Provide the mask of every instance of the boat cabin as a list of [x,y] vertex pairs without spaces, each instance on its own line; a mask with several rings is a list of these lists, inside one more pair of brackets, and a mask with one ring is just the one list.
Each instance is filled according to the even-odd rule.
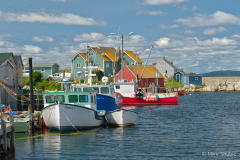
[[115,92],[120,93],[122,96],[127,97],[132,97],[132,94],[137,92],[137,88],[136,83],[114,83],[114,86]]
[[56,102],[65,103],[77,105],[83,106],[89,108],[96,110],[97,110],[96,105],[96,92],[91,92],[87,91],[81,92],[70,92],[72,91],[67,92],[61,91],[63,92],[43,92],[44,100],[44,107],[46,107],[49,105],[56,103]]
[[115,96],[114,86],[112,84],[108,85],[91,85],[91,87],[88,85],[81,84],[83,85],[76,84],[78,85],[71,85],[75,88],[72,89],[76,92],[83,91],[97,92],[95,93],[105,95],[112,97],[116,97]]

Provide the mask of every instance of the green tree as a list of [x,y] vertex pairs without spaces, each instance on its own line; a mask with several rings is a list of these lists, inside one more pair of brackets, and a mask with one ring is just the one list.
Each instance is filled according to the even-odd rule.
[[96,70],[98,71],[94,71],[91,73],[96,74],[98,81],[102,81],[101,80],[104,75],[104,73],[100,70]]
[[41,82],[42,75],[41,72],[33,72],[32,76],[33,78],[33,85],[36,85],[37,82]]

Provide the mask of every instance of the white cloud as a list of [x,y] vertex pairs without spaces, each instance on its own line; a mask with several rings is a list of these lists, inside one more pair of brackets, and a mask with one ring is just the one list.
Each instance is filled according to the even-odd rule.
[[157,41],[155,42],[160,48],[166,46],[170,45],[169,44],[169,40],[171,39],[164,37],[162,38],[161,38]]
[[8,22],[18,22],[25,23],[23,22],[33,23],[38,22],[42,23],[55,24],[55,23],[59,24],[72,25],[97,26],[101,26],[106,25],[106,23],[102,21],[97,21],[92,18],[90,18],[80,17],[79,15],[75,15],[70,13],[64,13],[59,15],[49,14],[43,12],[35,13],[32,12],[28,13],[23,13],[19,14],[15,13],[4,13],[0,11],[0,19],[1,19]]
[[168,24],[162,24],[164,25],[160,25],[159,28],[164,29],[169,29],[178,28],[181,27],[176,24],[172,25]]
[[76,35],[74,39],[74,41],[86,41],[84,42],[91,41],[97,41],[102,40],[106,37],[104,35],[100,33],[93,32],[89,34],[87,33],[85,33],[80,35]]
[[36,36],[32,38],[34,39],[32,40],[39,42],[52,42],[55,40],[51,37],[45,36],[38,37]]
[[[39,53],[43,51],[40,47],[29,45],[24,45],[23,50],[28,53]],[[46,57],[45,56],[45,58],[46,58]]]
[[199,62],[198,61],[194,64],[190,66],[194,66],[193,67],[199,66]]
[[183,33],[186,34],[193,34],[195,32],[191,30],[187,30]]
[[180,6],[177,8],[179,8],[183,10],[187,10],[194,11],[199,9],[195,6],[192,6],[192,8],[190,8],[187,6]]
[[158,16],[163,16],[167,14],[166,12],[156,11],[139,11],[135,14],[138,15],[145,15]]
[[177,22],[181,23],[190,27],[196,27],[209,26],[224,25],[228,26],[231,25],[235,25],[239,26],[240,24],[240,18],[231,14],[220,11],[218,11],[210,15],[207,15],[199,14],[193,17],[183,18],[175,20]]
[[204,32],[204,35],[214,35],[218,32],[226,32],[227,31],[224,27],[221,27],[217,28],[209,28],[205,30],[204,30],[203,34]]
[[240,35],[238,34],[234,34],[236,35],[232,35],[231,38],[236,39],[240,39]]
[[194,52],[200,54],[213,54],[211,55],[218,54],[227,54],[230,52],[222,52],[224,51],[228,51],[234,49],[236,49],[239,44],[240,46],[240,43],[237,41],[231,39],[225,38],[215,38],[205,40],[201,40],[197,38],[188,38],[179,40],[175,39],[171,39],[166,37],[163,37],[154,42],[157,44],[156,48],[167,49],[171,50],[172,51],[184,52],[185,54],[190,52]]
[[3,38],[8,38],[13,37],[9,34],[2,34],[4,35],[0,35],[0,40],[5,39]]
[[184,2],[188,2],[188,0],[145,0],[144,3],[144,4],[151,5],[176,5]]

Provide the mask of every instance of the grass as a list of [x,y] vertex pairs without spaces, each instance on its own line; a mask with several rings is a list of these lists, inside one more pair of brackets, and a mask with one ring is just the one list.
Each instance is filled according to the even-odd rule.
[[165,78],[164,80],[164,83],[165,87],[179,87],[183,88],[185,86],[181,84],[183,83],[181,82],[176,82],[173,78],[173,77],[169,78]]

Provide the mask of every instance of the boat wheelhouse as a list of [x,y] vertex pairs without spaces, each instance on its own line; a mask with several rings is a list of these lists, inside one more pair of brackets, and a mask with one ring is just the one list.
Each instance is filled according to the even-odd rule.
[[45,126],[50,128],[59,130],[60,131],[84,129],[88,129],[92,128],[99,127],[103,124],[105,111],[97,111],[96,100],[96,92],[83,91],[85,92],[43,92],[44,100],[44,107],[42,111],[43,121],[44,119]]

